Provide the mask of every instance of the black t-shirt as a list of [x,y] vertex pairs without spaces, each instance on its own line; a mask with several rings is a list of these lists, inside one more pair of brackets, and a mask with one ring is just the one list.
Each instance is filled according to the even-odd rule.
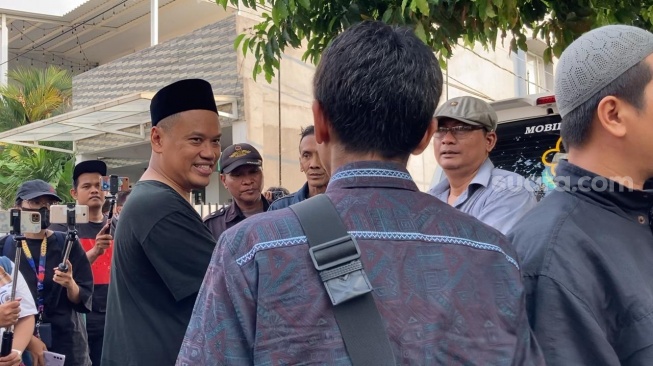
[[[59,234],[54,234],[48,237],[47,244],[43,294],[44,304],[44,314],[43,323],[50,323],[52,328],[52,347],[48,350],[66,355],[66,366],[86,366],[91,364],[88,355],[87,335],[81,313],[87,313],[91,310],[93,279],[90,266],[84,251],[78,242],[73,243],[69,257],[72,267],[73,277],[80,290],[80,304],[73,304],[68,300],[66,290],[62,288],[57,306],[55,307],[55,297],[50,295],[60,286],[53,282],[54,270],[62,261],[65,244],[65,235]],[[31,292],[38,307],[37,286],[37,278],[23,251],[19,268]],[[27,239],[27,245],[33,257],[35,266],[38,270],[42,239]],[[13,261],[15,255],[15,245],[10,251],[10,257]],[[2,246],[7,245],[7,239],[2,239]],[[62,235],[62,240],[57,240],[56,235]]]
[[194,208],[175,191],[165,184],[154,181],[141,181],[136,184],[122,211],[114,240],[114,254],[109,291],[102,360],[102,366],[174,365],[187,327],[198,292],[206,272],[215,245],[215,241]]
[[[113,246],[106,250],[104,254],[98,257],[91,265],[94,281],[94,285],[92,307],[92,312],[102,313],[106,313],[106,308],[109,278],[110,278],[110,269]],[[92,249],[95,245],[95,239],[97,235],[107,222],[106,216],[102,222],[90,222],[76,225],[78,237],[83,248],[86,252]],[[51,230],[65,232],[67,231],[67,225],[59,224],[53,224],[48,228]]]

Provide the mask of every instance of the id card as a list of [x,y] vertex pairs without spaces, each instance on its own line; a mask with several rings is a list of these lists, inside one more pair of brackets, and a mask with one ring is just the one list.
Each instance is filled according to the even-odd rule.
[[45,366],[64,366],[65,360],[65,355],[47,351],[44,352]]

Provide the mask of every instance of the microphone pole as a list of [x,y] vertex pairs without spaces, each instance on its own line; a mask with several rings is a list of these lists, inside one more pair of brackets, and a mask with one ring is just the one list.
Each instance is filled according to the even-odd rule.
[[[74,243],[77,239],[76,220],[76,207],[75,203],[68,203],[67,206],[67,225],[68,227],[66,239],[66,246],[64,251],[64,255],[62,259],[62,263],[58,264],[58,270],[62,272],[67,272],[69,269],[67,263],[72,247]],[[54,298],[54,308],[57,308],[59,303],[63,286],[60,285],[55,287]]]

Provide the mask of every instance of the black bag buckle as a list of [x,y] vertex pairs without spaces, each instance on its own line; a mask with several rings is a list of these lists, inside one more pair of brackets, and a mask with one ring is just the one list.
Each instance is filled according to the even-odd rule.
[[309,253],[315,267],[318,271],[328,293],[331,301],[334,306],[372,291],[372,287],[364,271],[360,258],[360,249],[355,239],[349,235],[318,245],[309,248]]

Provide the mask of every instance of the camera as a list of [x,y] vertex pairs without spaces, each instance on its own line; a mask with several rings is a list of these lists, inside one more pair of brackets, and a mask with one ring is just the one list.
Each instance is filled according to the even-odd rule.
[[114,196],[117,192],[129,190],[129,177],[120,177],[116,175],[112,175],[108,176],[102,176],[102,191],[110,192]]
[[39,212],[30,211],[15,209],[0,211],[0,233],[6,233],[13,232],[14,220],[19,220],[20,224],[20,230],[22,234],[27,233],[39,233],[41,230],[41,216]]
[[[66,224],[70,224],[68,213],[69,205],[52,205],[50,208],[50,223]],[[88,206],[84,205],[74,205],[75,215],[73,220],[74,224],[81,224],[89,222],[89,210]]]
[[271,197],[272,195],[272,201],[274,201],[285,196],[284,192],[280,190],[276,190],[278,191],[273,191]]

